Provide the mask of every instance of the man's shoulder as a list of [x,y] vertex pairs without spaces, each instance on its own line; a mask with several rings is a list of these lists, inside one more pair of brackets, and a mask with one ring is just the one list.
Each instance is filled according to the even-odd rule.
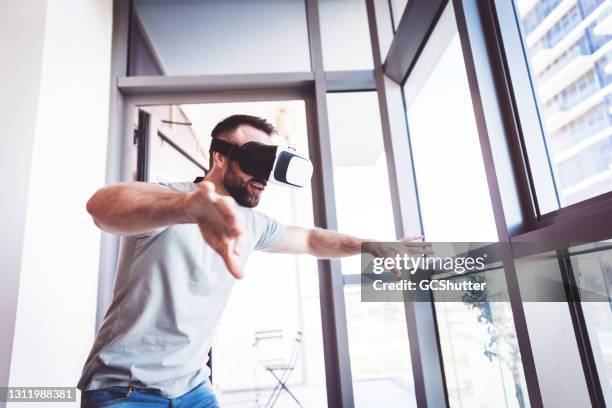
[[165,182],[167,181],[163,181],[154,183],[175,191],[188,192],[194,191],[195,189],[195,183],[187,181],[173,181]]

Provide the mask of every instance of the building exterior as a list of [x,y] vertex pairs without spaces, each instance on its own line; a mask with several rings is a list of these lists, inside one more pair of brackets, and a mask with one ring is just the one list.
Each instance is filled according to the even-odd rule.
[[518,11],[522,20],[524,46],[529,57],[534,85],[538,96],[551,164],[555,177],[561,205],[568,205],[609,191],[612,187],[612,127],[611,116],[612,64],[610,60],[612,49],[612,3],[604,0],[544,0],[518,2]]

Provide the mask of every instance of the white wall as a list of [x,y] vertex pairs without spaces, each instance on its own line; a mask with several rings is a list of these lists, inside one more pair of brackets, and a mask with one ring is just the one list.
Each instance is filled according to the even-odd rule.
[[[47,3],[44,33],[26,30],[25,36],[43,36],[42,68],[36,116],[30,116],[35,125],[21,271],[9,386],[75,386],[85,359],[93,342],[96,306],[100,236],[85,210],[86,199],[104,183],[107,144],[111,54],[112,2],[108,0],[52,0]],[[18,87],[11,92],[16,96],[20,92]]]
[[0,175],[2,182],[2,197],[0,201],[0,300],[0,380],[0,386],[6,386],[8,381],[21,261],[29,177],[35,126],[38,96],[40,84],[46,0],[27,1],[0,1],[0,54],[2,58],[0,65],[0,109],[2,115],[0,122]]

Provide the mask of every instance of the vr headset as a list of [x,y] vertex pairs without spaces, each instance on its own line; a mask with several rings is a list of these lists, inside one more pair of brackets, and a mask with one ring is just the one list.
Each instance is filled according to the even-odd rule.
[[235,145],[217,138],[213,138],[210,148],[211,151],[217,152],[238,163],[242,171],[258,179],[265,180],[275,184],[296,187],[304,187],[309,181],[312,175],[313,167],[310,160],[297,154],[294,149],[275,145],[268,145],[254,141],[248,142],[240,146]]

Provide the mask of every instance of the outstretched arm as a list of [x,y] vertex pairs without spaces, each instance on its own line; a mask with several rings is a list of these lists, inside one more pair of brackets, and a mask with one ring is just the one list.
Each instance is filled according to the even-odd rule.
[[131,182],[101,188],[88,200],[87,209],[97,226],[110,233],[126,236],[149,233],[160,228],[176,224],[194,223],[199,225],[203,238],[224,260],[230,272],[237,278],[242,278],[242,269],[238,257],[246,230],[244,217],[231,197],[219,195],[211,182],[198,183],[195,192],[177,192],[151,183]]
[[288,226],[283,237],[277,246],[276,246],[265,251],[269,252],[295,254],[309,254],[322,259],[329,259],[355,255],[360,253],[361,245],[365,240],[337,232],[318,228],[311,229],[294,226]]
[[87,210],[99,228],[110,233],[126,236],[149,233],[159,228],[175,224],[193,222],[186,212],[184,204],[187,194],[182,192],[173,191],[155,184],[136,182],[128,182],[104,187],[98,190],[87,202]]
[[[286,230],[285,234],[278,245],[265,251],[271,252],[295,254],[309,254],[321,259],[328,259],[339,258],[358,254],[362,251],[378,256],[388,256],[390,249],[385,245],[379,243],[373,240],[363,239],[333,231],[320,228],[311,229],[294,226],[289,226]],[[421,236],[414,236],[403,239],[400,241],[408,250],[417,253],[429,252],[427,248],[428,244],[413,242],[421,239]]]
[[[419,242],[423,237],[419,235],[406,238],[399,241],[400,246],[353,237],[339,232],[316,228],[311,229],[298,227],[287,227],[285,234],[278,245],[265,251],[289,254],[309,254],[321,259],[340,258],[346,256],[356,255],[362,252],[371,254],[378,257],[392,257],[396,255],[399,248],[409,254],[418,256],[423,255],[432,255],[431,244]],[[401,276],[400,272],[394,268],[391,272],[397,277]]]

